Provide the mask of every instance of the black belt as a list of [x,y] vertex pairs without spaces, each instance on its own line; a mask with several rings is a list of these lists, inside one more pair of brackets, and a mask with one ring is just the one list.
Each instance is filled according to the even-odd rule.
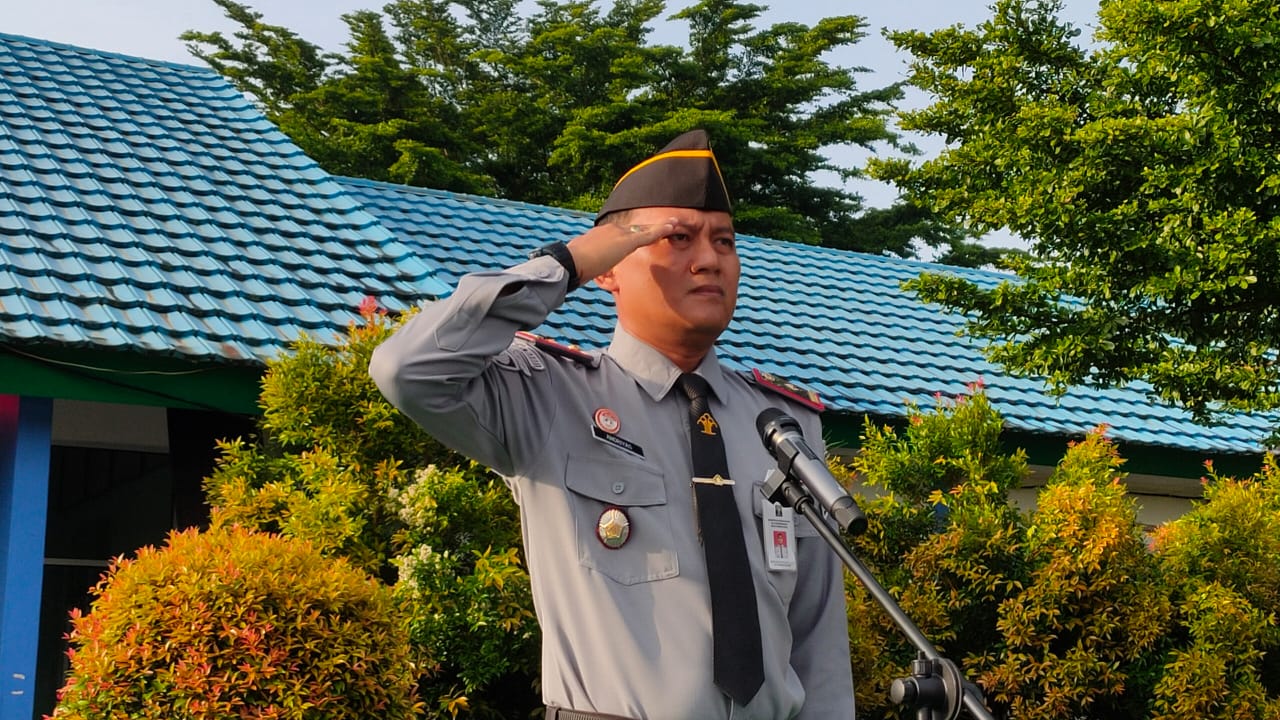
[[629,720],[618,716],[592,712],[574,710],[549,706],[547,708],[546,720]]

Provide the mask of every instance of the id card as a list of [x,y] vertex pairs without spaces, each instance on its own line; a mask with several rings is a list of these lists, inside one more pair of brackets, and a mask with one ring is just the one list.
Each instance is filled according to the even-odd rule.
[[796,571],[797,567],[795,544],[795,533],[793,509],[778,503],[770,502],[768,498],[761,497],[761,511],[764,552],[767,562],[767,566],[770,571]]

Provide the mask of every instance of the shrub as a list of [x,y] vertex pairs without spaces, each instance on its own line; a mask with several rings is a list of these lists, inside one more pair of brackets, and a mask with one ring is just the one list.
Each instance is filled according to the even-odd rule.
[[[854,540],[854,549],[932,642],[956,663],[989,647],[998,636],[994,625],[998,604],[1021,579],[1017,550],[1021,539],[1017,512],[1007,503],[1007,490],[1018,485],[1027,472],[1023,453],[1004,453],[999,446],[1002,421],[976,383],[973,395],[950,400],[939,397],[932,413],[909,405],[907,425],[901,431],[866,423],[861,450],[849,468],[860,473],[865,483],[885,493],[865,504],[869,531]],[[894,717],[899,711],[888,703],[889,684],[895,678],[904,676],[916,652],[884,612],[854,580],[846,580],[859,716]]]
[[1002,638],[980,662],[980,680],[992,700],[1008,706],[1012,717],[1039,720],[1093,717],[1142,717],[1151,696],[1149,669],[1159,643],[1169,630],[1170,600],[1160,570],[1146,548],[1133,499],[1126,494],[1116,447],[1097,429],[1081,442],[1072,444],[1039,496],[1037,510],[1028,517],[1020,554],[1028,570],[1025,584],[1000,603],[997,626]]
[[431,467],[418,472],[414,483],[395,495],[411,551],[397,559],[401,578],[395,589],[409,616],[410,636],[423,655],[423,663],[431,670],[421,686],[424,700],[433,700],[438,717],[451,717],[465,709],[471,716],[501,718],[526,717],[542,703],[533,691],[540,655],[539,630],[533,611],[530,582],[519,552],[521,536],[517,510],[510,492],[500,478],[475,464],[464,470]]
[[353,324],[337,346],[329,347],[306,337],[292,345],[290,354],[271,360],[262,381],[260,435],[256,440],[232,439],[219,444],[222,453],[214,472],[205,482],[206,497],[213,508],[212,525],[241,525],[309,540],[325,555],[342,557],[391,583],[395,576],[391,558],[400,553],[394,539],[402,529],[390,500],[391,493],[409,482],[410,469],[432,463],[448,466],[463,464],[466,460],[444,448],[384,400],[368,374],[368,361],[375,347],[393,332],[397,324],[370,303],[362,307],[364,324]]
[[1205,487],[1205,500],[1185,515],[1157,529],[1152,547],[1175,586],[1177,629],[1155,695],[1155,720],[1195,717],[1209,720],[1249,717],[1280,718],[1280,634],[1275,621],[1280,612],[1280,470],[1274,456],[1267,455],[1259,474],[1244,480],[1221,477],[1211,471]]
[[90,612],[73,616],[71,672],[52,717],[70,719],[268,718],[307,719],[412,718],[414,672],[407,642],[388,589],[344,561],[325,558],[305,542],[235,527],[206,532],[173,532],[163,548],[142,548],[133,559],[117,559],[96,588]]
[[[1010,720],[1205,719],[1280,718],[1280,464],[1268,456],[1256,477],[1239,481],[1210,474],[1203,503],[1146,537],[1136,520],[1136,505],[1125,489],[1120,454],[1100,428],[1069,447],[1030,513],[1015,512],[1006,497],[1025,465],[1020,452],[1002,457],[992,441],[1002,422],[979,391],[972,397],[943,402],[928,416],[912,407],[904,434],[867,424],[863,447],[852,467],[888,493],[867,504],[869,531],[854,541],[855,549],[926,635],[982,687],[995,717]],[[852,580],[846,583],[860,717],[911,717],[887,701],[890,680],[905,675],[914,649]]]
[[524,717],[540,705],[536,693],[538,634],[526,572],[521,559],[518,511],[508,490],[494,475],[440,445],[385,401],[367,374],[372,350],[399,326],[370,302],[362,306],[363,323],[352,326],[336,347],[305,339],[269,364],[260,401],[264,411],[257,442],[239,439],[222,442],[220,463],[205,485],[215,528],[240,525],[303,539],[327,557],[342,557],[395,587],[421,676],[417,680],[429,717]]

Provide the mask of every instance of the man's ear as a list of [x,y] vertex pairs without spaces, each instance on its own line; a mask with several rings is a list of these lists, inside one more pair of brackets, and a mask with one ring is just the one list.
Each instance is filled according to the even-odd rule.
[[612,269],[594,278],[596,284],[610,293],[616,292],[617,286],[617,281]]

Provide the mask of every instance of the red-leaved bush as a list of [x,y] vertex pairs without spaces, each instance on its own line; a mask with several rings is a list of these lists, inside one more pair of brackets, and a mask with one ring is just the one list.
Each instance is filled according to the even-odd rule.
[[95,590],[91,612],[73,617],[71,671],[52,717],[62,719],[141,718],[302,718],[350,719],[413,717],[415,676],[403,623],[397,616],[388,588],[340,559],[326,558],[304,541],[233,527],[204,532],[173,532],[163,548],[144,547],[133,559],[118,559]]

